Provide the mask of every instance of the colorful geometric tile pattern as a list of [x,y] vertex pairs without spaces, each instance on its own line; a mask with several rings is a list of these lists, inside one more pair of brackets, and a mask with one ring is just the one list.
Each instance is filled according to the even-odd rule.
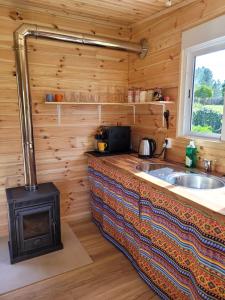
[[93,219],[101,230],[102,234],[122,251],[130,260],[140,275],[151,288],[163,299],[176,299],[180,300],[201,299],[225,299],[225,224],[202,212],[196,208],[188,205],[156,189],[149,184],[141,181],[131,175],[124,173],[117,169],[106,165],[97,159],[89,159],[89,174],[92,199],[91,203]]

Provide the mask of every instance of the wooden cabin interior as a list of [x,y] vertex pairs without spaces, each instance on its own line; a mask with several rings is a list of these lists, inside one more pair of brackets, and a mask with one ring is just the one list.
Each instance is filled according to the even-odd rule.
[[[225,115],[224,102],[225,80],[225,0],[55,0],[0,0],[0,300],[88,300],[225,299]],[[110,150],[109,134],[113,128],[117,139],[121,128],[125,130],[116,145],[118,149],[128,138],[129,146],[119,151]],[[199,79],[206,75],[207,68],[211,83]],[[156,164],[161,165],[161,173],[157,172]],[[203,65],[201,57],[214,54],[205,59]],[[197,78],[197,71],[205,71]],[[168,180],[161,176],[166,171]],[[167,174],[172,167],[174,174]],[[195,119],[199,111],[199,121]],[[183,179],[181,175],[192,177]],[[39,231],[43,237],[35,235]]]

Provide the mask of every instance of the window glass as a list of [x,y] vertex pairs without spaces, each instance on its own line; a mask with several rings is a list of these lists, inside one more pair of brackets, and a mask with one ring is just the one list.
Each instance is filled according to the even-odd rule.
[[216,51],[195,57],[195,64],[193,78],[193,82],[192,109],[190,127],[192,133],[198,135],[216,136],[220,137],[222,128],[224,105],[225,79],[225,50],[219,50],[221,51]]

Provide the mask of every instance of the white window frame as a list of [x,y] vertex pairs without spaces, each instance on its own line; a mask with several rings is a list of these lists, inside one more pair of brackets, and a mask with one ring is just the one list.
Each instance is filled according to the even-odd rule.
[[[224,107],[222,123],[222,129],[221,134],[197,133],[191,131],[191,123],[193,99],[194,78],[195,64],[195,60],[196,56],[202,55],[216,51],[223,50],[225,49],[225,15],[209,22],[196,27],[182,34],[181,80],[180,83],[180,91],[178,117],[177,136],[183,136],[187,137],[200,138],[225,141],[225,102]],[[223,24],[222,30],[220,29]]]

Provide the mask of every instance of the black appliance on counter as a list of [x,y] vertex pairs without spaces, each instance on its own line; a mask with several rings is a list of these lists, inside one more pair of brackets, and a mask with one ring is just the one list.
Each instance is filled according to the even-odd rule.
[[131,149],[131,128],[128,126],[109,126],[107,127],[102,127],[101,130],[101,135],[96,135],[97,143],[100,142],[104,142],[108,145],[107,146],[105,150],[102,154],[107,153],[111,154],[118,153],[129,153]]

